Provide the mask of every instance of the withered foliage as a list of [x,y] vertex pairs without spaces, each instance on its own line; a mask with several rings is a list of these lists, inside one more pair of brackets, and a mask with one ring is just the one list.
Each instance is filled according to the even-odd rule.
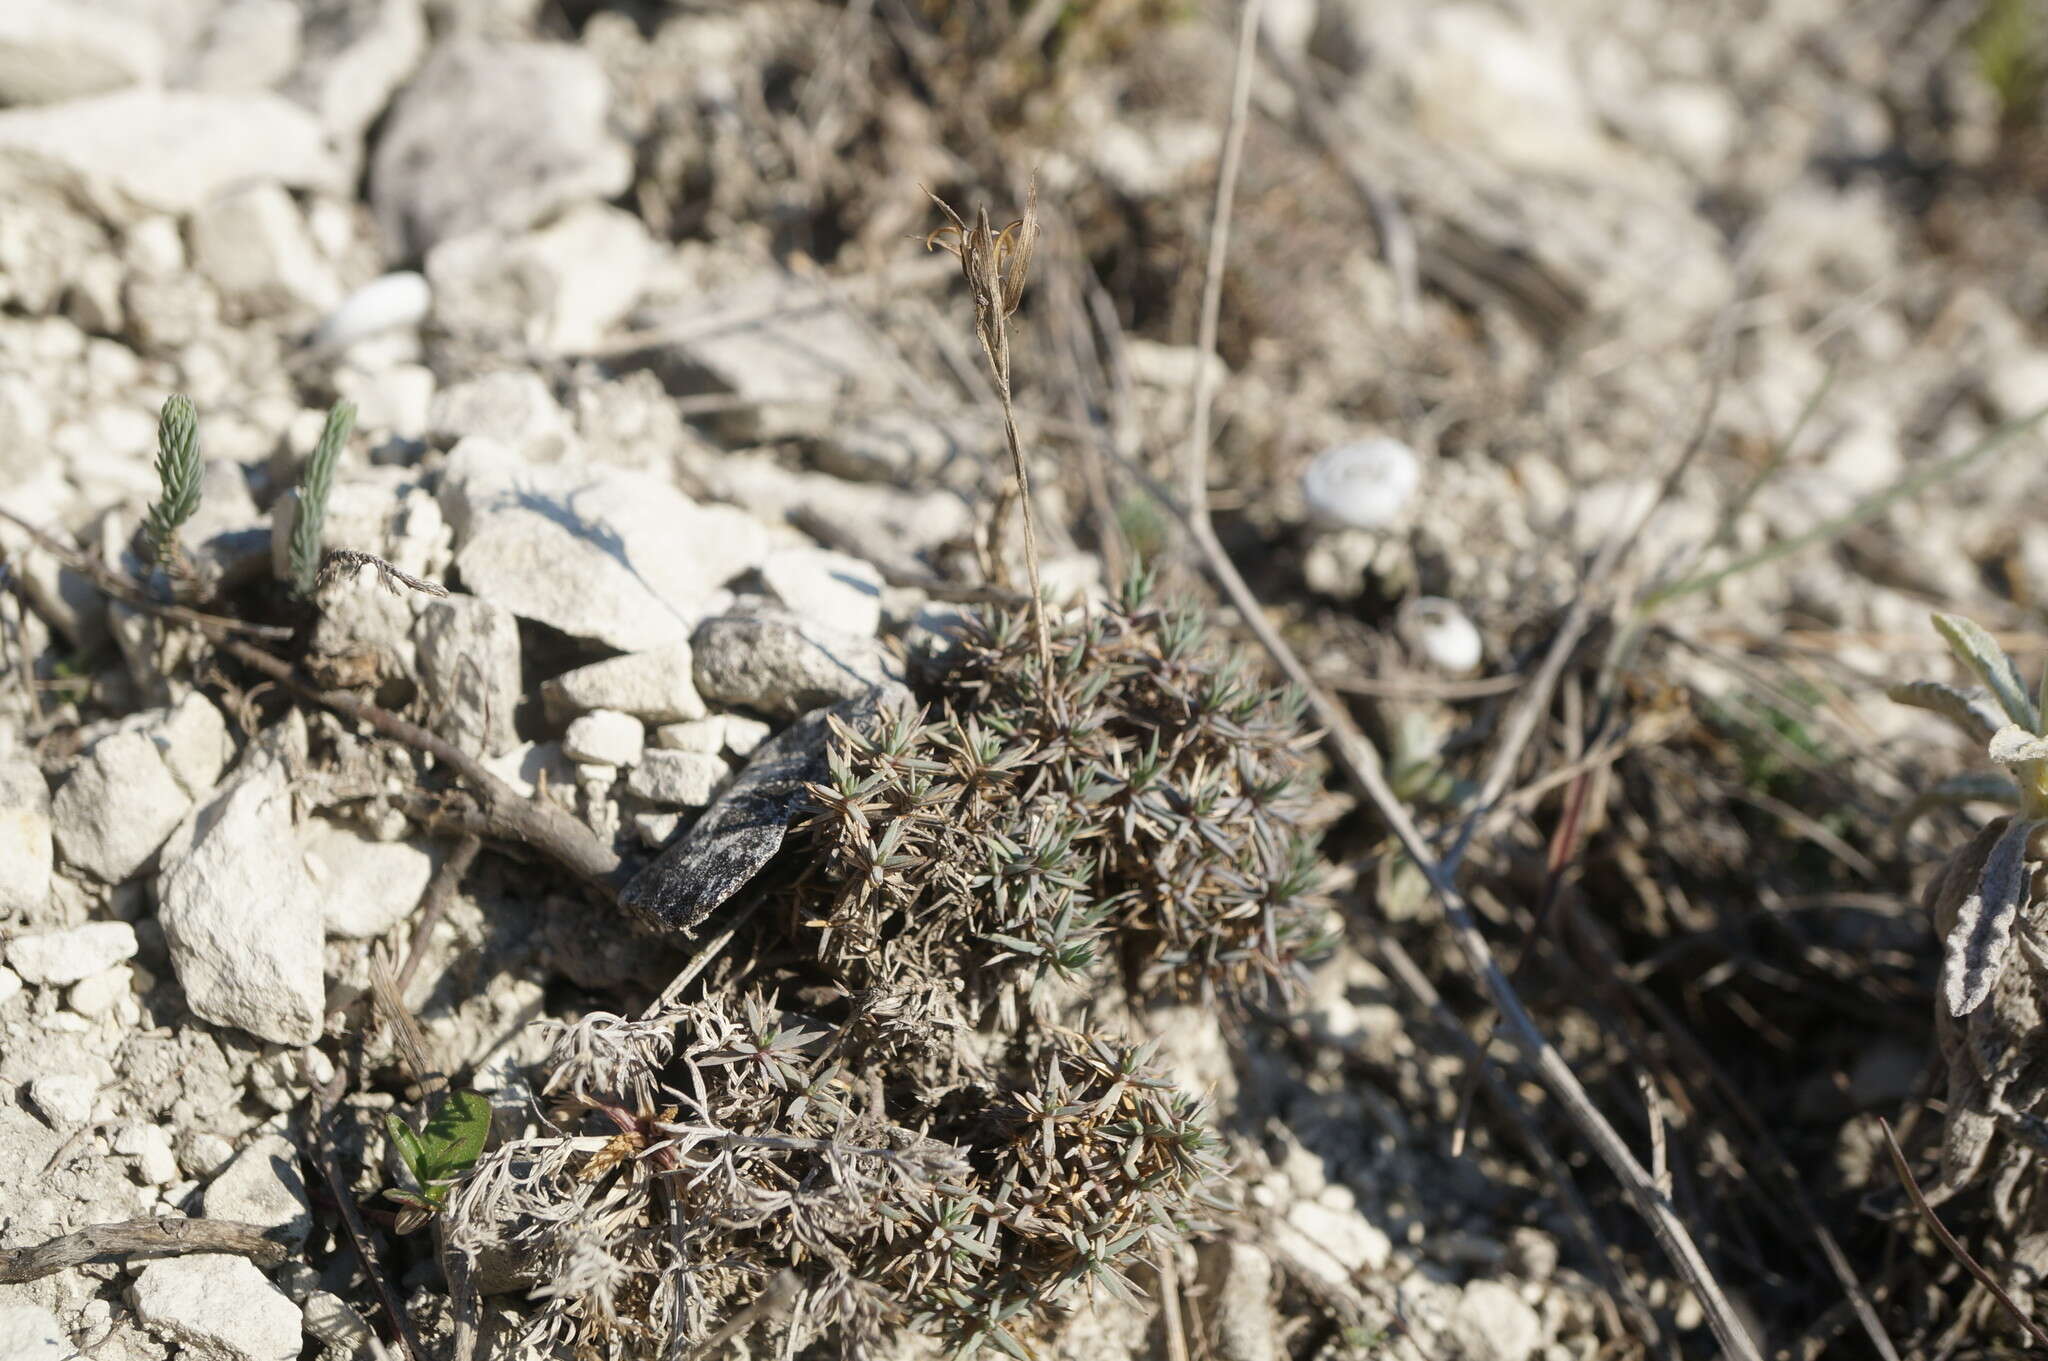
[[1098,986],[1113,959],[1134,996],[1236,1000],[1285,979],[1294,961],[1326,945],[1314,827],[1316,782],[1308,774],[1299,698],[1263,688],[1211,636],[1200,612],[1159,607],[1140,572],[1116,610],[1067,620],[1055,633],[1052,689],[1032,661],[1027,618],[1015,613],[970,620],[957,646],[937,660],[934,690],[943,697],[928,722],[904,716],[875,735],[840,732],[831,787],[818,789],[809,835],[820,852],[807,903],[825,903],[818,954],[844,977],[865,982],[910,974],[964,979],[970,1016],[993,1000],[1013,1026],[1019,994],[1046,1015],[1066,996],[1056,985]]
[[904,1327],[929,1333],[959,1351],[1028,1355],[1066,1311],[1092,1298],[1132,1298],[1132,1271],[1227,1210],[1229,1182],[1204,1110],[1105,1018],[1104,991],[1123,987],[1136,1011],[1152,998],[1260,999],[1321,939],[1313,798],[1298,707],[1243,675],[1193,613],[1159,608],[1140,579],[1115,610],[1066,620],[1056,629],[1050,690],[1023,610],[976,621],[925,672],[927,711],[835,733],[830,780],[789,842],[801,872],[751,917],[750,964],[713,977],[699,995],[636,1020],[597,1013],[563,1030],[551,1061],[552,1133],[490,1152],[452,1199],[450,1241],[482,1258],[507,1245],[543,1279],[535,1330],[578,1356],[651,1358],[751,1331],[781,1353],[870,1355]]

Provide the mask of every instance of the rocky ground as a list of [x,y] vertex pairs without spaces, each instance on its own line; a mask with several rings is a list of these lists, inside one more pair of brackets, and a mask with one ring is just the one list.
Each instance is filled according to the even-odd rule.
[[[999,6],[542,0],[14,0],[0,9],[0,864],[0,1247],[137,1217],[198,1216],[264,1226],[287,1254],[116,1255],[0,1288],[0,1356],[32,1361],[396,1356],[395,1311],[425,1356],[469,1345],[430,1233],[397,1234],[383,1116],[419,1095],[364,1003],[389,968],[435,1062],[491,1101],[501,1140],[545,1129],[549,1050],[566,1024],[638,1012],[693,955],[690,934],[650,930],[542,850],[465,826],[442,800],[448,761],[297,694],[202,627],[108,594],[108,579],[247,625],[301,680],[406,716],[632,871],[688,828],[800,716],[892,686],[991,576],[1019,580],[1016,542],[987,542],[1008,453],[956,262],[918,240],[941,222],[924,190],[1010,218],[1034,179],[1044,232],[1014,329],[1017,414],[1032,458],[1046,588],[1066,609],[1098,609],[1143,557],[1197,598],[1208,589],[1171,509],[1197,374],[1213,378],[1216,527],[1281,631],[1372,735],[1426,829],[1450,842],[1551,639],[1583,593],[1594,618],[1460,872],[1539,1021],[1640,1157],[1657,1147],[1674,1206],[1767,1353],[1957,1355],[2012,1342],[2015,1327],[1905,1206],[1880,1139],[1884,1117],[1931,1185],[1945,1109],[1933,1007],[1941,950],[1915,889],[1976,823],[1951,810],[1895,826],[1918,793],[1982,760],[1884,686],[1952,672],[1927,613],[1959,609],[2000,634],[2032,675],[2048,575],[2039,414],[2048,404],[2042,85],[2048,22],[2024,2],[1935,0],[1520,4],[1266,0],[1216,355],[1194,347],[1237,11],[1136,0]],[[1238,1188],[1214,1235],[1153,1265],[1142,1302],[1081,1305],[1042,1344],[1057,1356],[1580,1358],[1714,1352],[1700,1301],[1493,1024],[1432,903],[1368,809],[1350,809],[1326,840],[1341,937],[1285,1008],[1134,1007],[1182,1079],[1212,1096]],[[1982,1182],[1950,1188],[1942,1216],[2029,1310],[2048,1256],[2031,1147],[2006,1135]],[[324,545],[370,553],[448,593],[380,589],[376,569],[289,591],[302,472],[337,401],[357,413],[325,510]],[[155,498],[158,408],[176,391],[198,407],[204,491],[175,574],[153,573],[131,541]],[[532,1272],[479,1269],[482,1356],[581,1354],[530,1335]],[[702,1355],[825,1347],[772,1316]],[[1648,518],[1618,566],[1600,550],[1638,514]],[[360,1203],[374,1279],[345,1222]]]

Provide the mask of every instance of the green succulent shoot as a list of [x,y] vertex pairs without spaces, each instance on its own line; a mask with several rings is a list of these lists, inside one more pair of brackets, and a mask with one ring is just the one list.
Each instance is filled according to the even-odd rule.
[[299,490],[299,500],[290,543],[290,563],[294,588],[300,596],[310,596],[316,587],[323,558],[324,520],[337,462],[352,430],[357,409],[349,402],[339,402],[330,409],[319,441],[307,464]]
[[444,1208],[449,1186],[472,1169],[482,1155],[490,1130],[491,1110],[489,1100],[474,1091],[453,1091],[418,1131],[394,1114],[385,1115],[387,1131],[419,1190],[388,1188],[384,1196],[402,1205],[398,1226],[400,1232],[411,1232]]
[[203,469],[195,410],[190,398],[176,393],[165,400],[160,412],[156,468],[162,494],[150,507],[143,526],[152,561],[161,566],[176,556],[177,529],[191,518],[200,505]]
[[2010,656],[1984,628],[1959,616],[1935,614],[1932,622],[1981,687],[1964,688],[1926,680],[1895,685],[1887,691],[1892,700],[1939,713],[1985,747],[1990,760],[2004,771],[2005,779],[1990,782],[1978,775],[1945,782],[1915,801],[1906,818],[1933,804],[1993,800],[2018,806],[1989,849],[1945,939],[1944,999],[1952,1016],[1967,1016],[1985,1001],[2003,970],[2017,920],[2030,899],[2034,862],[2030,849],[2034,835],[2048,825],[2048,732],[2044,732],[2043,709],[2048,706],[2048,673],[2038,694],[2030,694]]

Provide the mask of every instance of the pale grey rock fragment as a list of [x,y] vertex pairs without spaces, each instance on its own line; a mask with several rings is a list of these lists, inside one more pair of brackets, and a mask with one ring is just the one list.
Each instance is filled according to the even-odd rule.
[[660,725],[654,735],[655,746],[665,749],[716,755],[725,749],[726,716],[714,715],[706,718]]
[[6,944],[6,962],[25,982],[42,985],[64,986],[82,981],[135,957],[139,947],[134,927],[122,921],[94,921],[63,930],[16,937]]
[[300,40],[302,60],[282,88],[293,100],[313,111],[339,144],[351,147],[361,145],[362,136],[425,54],[428,31],[420,0],[296,0],[303,12]]
[[37,765],[23,752],[0,753],[0,916],[29,914],[41,910],[48,902],[54,859],[51,798],[48,783]]
[[167,710],[156,711],[140,730],[155,744],[167,770],[189,796],[196,799],[212,791],[235,751],[224,715],[211,700],[198,690],[190,690]]
[[700,807],[710,803],[714,792],[730,773],[730,769],[719,756],[696,752],[656,749],[644,753],[641,762],[629,775],[628,790],[651,803],[667,807]]
[[[570,430],[567,415],[556,401],[545,380],[532,371],[505,369],[460,382],[438,391],[429,409],[428,436],[438,443],[451,446],[472,435],[494,440],[508,448],[540,452],[557,451]],[[438,309],[442,289],[432,275]]]
[[160,1125],[142,1122],[132,1122],[120,1127],[115,1133],[112,1144],[115,1154],[136,1159],[134,1170],[136,1179],[143,1185],[162,1186],[172,1183],[178,1176],[178,1167],[169,1133]]
[[42,1074],[30,1080],[27,1094],[31,1102],[56,1128],[66,1128],[86,1123],[93,1115],[100,1084],[89,1075],[73,1073]]
[[882,575],[870,564],[847,554],[824,549],[796,547],[771,551],[758,570],[769,592],[794,615],[807,622],[858,635],[874,635],[881,622]]
[[733,615],[706,620],[692,637],[693,671],[699,693],[711,702],[787,717],[856,697],[900,679],[899,669],[874,640],[781,615]]
[[1204,1245],[1200,1255],[1206,1308],[1217,1361],[1276,1361],[1285,1354],[1278,1341],[1279,1320],[1273,1305],[1274,1270],[1271,1258],[1258,1245],[1222,1241]]
[[1477,1361],[1529,1361],[1548,1339],[1541,1317],[1521,1296],[1513,1284],[1504,1281],[1480,1279],[1465,1284],[1449,1329],[1465,1355]]
[[617,767],[632,767],[640,762],[645,744],[644,727],[637,718],[617,710],[595,710],[572,721],[563,738],[563,753],[573,760]]
[[521,698],[521,654],[517,622],[509,611],[475,596],[457,595],[427,603],[412,627],[418,655],[418,676],[435,731],[459,747],[478,755],[496,755],[518,742],[513,716]]
[[300,62],[303,21],[300,5],[294,0],[228,0],[216,12],[187,63],[179,84],[210,92],[227,93],[259,91],[276,86],[294,71]]
[[32,1303],[0,1304],[0,1355],[12,1361],[74,1361],[81,1355],[56,1317],[49,1309]]
[[301,1350],[301,1311],[246,1258],[221,1254],[195,1254],[150,1263],[142,1268],[129,1292],[138,1318],[153,1332],[213,1361],[295,1361]]
[[516,235],[485,229],[444,240],[426,257],[426,273],[435,293],[437,326],[452,334],[495,345],[514,340],[548,354],[587,350],[605,338],[640,296],[657,252],[640,218],[604,203],[578,205],[537,231]]
[[0,151],[58,166],[112,192],[106,204],[130,220],[149,212],[189,214],[235,185],[268,180],[290,187],[343,189],[340,171],[317,121],[298,106],[272,94],[227,94],[139,88],[47,106],[0,111]]
[[191,808],[192,798],[177,781],[149,737],[136,731],[112,734],[94,746],[55,795],[52,805],[55,841],[65,860],[109,883],[121,883],[142,868]]
[[699,505],[658,477],[609,469],[571,481],[552,470],[469,466],[459,489],[442,489],[464,541],[455,565],[467,589],[518,614],[573,636],[634,653],[688,640],[691,630],[720,604],[725,582],[759,564],[767,549],[766,528],[746,513],[724,506]]
[[574,46],[458,38],[440,44],[396,97],[372,159],[368,194],[381,227],[401,255],[423,255],[443,239],[484,227],[521,229],[579,200],[612,198],[628,186],[633,171],[630,151],[607,127],[611,93],[603,70],[592,55]]
[[629,654],[572,670],[543,683],[542,700],[551,722],[564,723],[577,714],[601,709],[625,713],[647,724],[667,724],[704,718],[708,711],[694,684],[692,650],[686,640],[649,651]]
[[377,841],[344,824],[314,817],[298,833],[306,872],[316,894],[325,935],[353,939],[376,939],[404,919],[418,906],[432,875],[433,857],[422,845],[407,841]]
[[321,1034],[325,1006],[320,899],[307,873],[293,825],[290,793],[282,766],[271,762],[247,771],[182,823],[165,848],[158,883],[159,915],[174,970],[194,1013],[278,1044],[303,1046]]
[[205,1189],[203,1203],[206,1217],[254,1224],[272,1232],[280,1240],[295,1244],[303,1243],[311,1230],[310,1207],[294,1144],[282,1135],[262,1135],[237,1152]]
[[159,80],[163,63],[162,42],[149,26],[121,14],[99,11],[73,0],[11,0],[0,8],[0,106],[50,104],[99,94]]
[[245,185],[204,205],[193,217],[189,228],[194,264],[210,279],[236,314],[244,318],[279,316],[309,319],[335,306],[341,298],[340,281],[311,238],[303,216],[289,194],[274,182]]

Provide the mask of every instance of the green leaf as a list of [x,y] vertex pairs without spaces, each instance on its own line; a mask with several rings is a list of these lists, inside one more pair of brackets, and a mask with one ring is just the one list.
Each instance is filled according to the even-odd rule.
[[489,1134],[492,1110],[488,1099],[473,1091],[460,1090],[451,1092],[419,1133],[425,1148],[426,1175],[421,1177],[422,1183],[442,1180],[467,1172],[481,1156]]
[[156,561],[161,564],[173,555],[177,528],[190,519],[199,506],[203,468],[198,437],[196,409],[188,397],[176,393],[165,400],[161,409],[158,431],[158,452],[155,468],[160,484],[161,498],[150,507],[145,522],[145,533]]
[[310,595],[315,587],[322,558],[325,513],[339,456],[352,430],[356,414],[353,403],[340,402],[331,408],[319,441],[305,468],[290,544],[290,563],[295,587],[300,595]]
[[2019,677],[2012,661],[1987,631],[1966,617],[1936,613],[1932,617],[1934,625],[1960,660],[1976,674],[2014,723],[2032,733],[2039,733],[2040,714]]
[[415,1179],[423,1185],[430,1179],[425,1170],[427,1157],[426,1150],[420,1138],[407,1123],[395,1114],[387,1113],[385,1119],[387,1133],[397,1148],[404,1163]]

